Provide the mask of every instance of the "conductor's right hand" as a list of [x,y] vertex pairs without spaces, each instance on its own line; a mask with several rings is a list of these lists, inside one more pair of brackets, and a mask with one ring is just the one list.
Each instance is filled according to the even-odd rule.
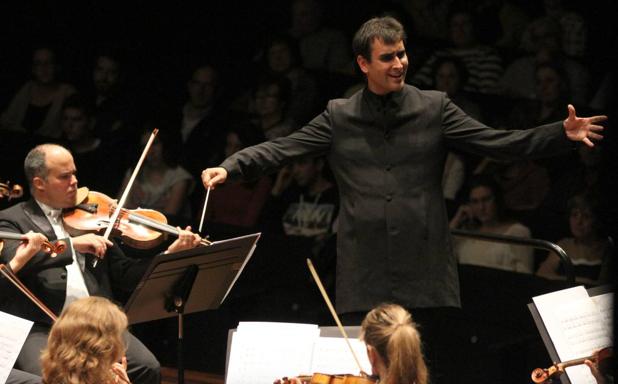
[[103,258],[107,250],[107,248],[113,246],[113,243],[109,240],[101,236],[94,234],[91,233],[71,238],[72,243],[75,250],[81,253],[90,253],[95,255],[99,258]]
[[203,171],[201,175],[202,181],[205,188],[214,189],[215,185],[223,183],[226,181],[228,173],[224,168],[220,167],[216,167],[214,168],[208,168]]

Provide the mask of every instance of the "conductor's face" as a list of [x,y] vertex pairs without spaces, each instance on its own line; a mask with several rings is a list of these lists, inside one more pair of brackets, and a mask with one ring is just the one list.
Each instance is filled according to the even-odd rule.
[[401,90],[403,88],[408,66],[408,61],[403,40],[393,44],[387,44],[381,39],[377,38],[373,40],[371,47],[371,61],[360,55],[357,58],[357,62],[360,68],[367,77],[368,85],[369,90],[378,95],[384,95],[392,92]]

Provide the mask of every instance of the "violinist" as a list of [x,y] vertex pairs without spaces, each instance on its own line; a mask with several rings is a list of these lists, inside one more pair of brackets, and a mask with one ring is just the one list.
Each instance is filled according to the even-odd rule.
[[[61,217],[62,209],[74,206],[76,202],[77,188],[76,168],[71,153],[63,147],[53,144],[42,144],[29,151],[24,163],[24,169],[30,188],[32,199],[0,212],[0,231],[26,233],[31,230],[41,233],[51,241],[62,238],[67,244],[66,250],[53,258],[38,251],[19,272],[20,279],[30,290],[56,314],[73,301],[84,296],[102,296],[113,299],[112,289],[131,289],[139,280],[148,264],[148,259],[132,259],[126,256],[117,245],[101,236],[93,234],[69,237],[65,230]],[[17,368],[37,375],[41,374],[39,354],[46,344],[52,320],[17,291],[7,289],[0,293],[11,300],[0,300],[4,304],[2,310],[12,314],[35,322],[17,360]],[[160,383],[160,365],[151,352],[135,337],[127,333],[128,348],[127,352],[128,374],[133,383]],[[200,237],[187,230],[179,230],[179,237],[166,249],[169,253],[194,247],[201,241]],[[15,241],[6,241],[1,255],[3,263],[8,264],[14,257],[19,243]],[[95,256],[100,258],[98,267],[94,268],[92,261]]]
[[[361,382],[365,383],[372,382],[377,378],[377,383],[384,384],[427,384],[429,375],[422,352],[420,335],[410,313],[401,306],[394,304],[381,304],[367,314],[361,325],[361,339],[365,342],[368,357],[372,367],[372,375],[360,381],[354,380],[359,377],[355,376],[350,382]],[[292,379],[276,380],[275,384],[287,383],[296,384],[304,383],[303,379],[297,377]],[[348,381],[342,380],[344,384]]]
[[372,374],[380,378],[379,382],[385,384],[427,384],[429,374],[424,360],[420,335],[410,313],[400,306],[395,304],[382,304],[370,311],[366,316],[361,325],[361,338],[367,346],[367,352],[372,368]]

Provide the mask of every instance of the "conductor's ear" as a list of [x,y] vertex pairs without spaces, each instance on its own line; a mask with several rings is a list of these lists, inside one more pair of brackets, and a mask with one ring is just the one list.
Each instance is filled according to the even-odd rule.
[[358,65],[361,70],[364,74],[367,74],[368,72],[368,67],[369,61],[364,57],[362,55],[358,55],[356,59]]

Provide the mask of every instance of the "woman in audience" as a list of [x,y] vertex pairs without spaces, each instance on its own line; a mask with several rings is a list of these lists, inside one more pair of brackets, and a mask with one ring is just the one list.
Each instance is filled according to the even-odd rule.
[[57,78],[58,68],[55,52],[51,49],[46,47],[42,47],[34,50],[32,61],[32,80],[25,83],[12,99],[9,105],[0,118],[0,129],[14,131],[26,134],[33,134],[49,138],[59,138],[62,132],[60,128],[60,115],[63,101],[76,91],[72,85],[60,82]]
[[53,325],[48,338],[48,345],[41,355],[43,383],[48,384],[72,384],[95,383],[103,384],[130,383],[126,370],[126,359],[124,355],[126,349],[123,338],[123,334],[127,327],[127,317],[118,307],[107,299],[95,296],[91,296],[72,302]]
[[[470,181],[468,204],[460,206],[450,224],[451,229],[464,229],[493,234],[527,238],[531,236],[528,228],[521,224],[508,219],[504,216],[501,190],[492,178],[477,176]],[[455,251],[460,263],[517,272],[533,273],[533,248],[514,245],[483,241],[469,238],[455,238]]]
[[[145,208],[157,210],[167,216],[169,222],[175,224],[184,224],[191,219],[191,212],[188,198],[195,184],[194,180],[187,170],[177,164],[178,156],[175,152],[180,148],[179,139],[173,131],[161,129],[152,145],[141,169],[133,185],[126,204],[127,208]],[[151,134],[151,130],[144,130],[141,139],[141,145],[145,146]],[[119,196],[123,191],[129,180],[133,170],[129,169],[126,174]]]
[[[601,282],[605,276],[601,276],[601,272],[606,270],[609,262],[609,249],[610,245],[607,239],[601,235],[601,230],[593,201],[590,196],[578,195],[570,199],[568,206],[569,218],[569,224],[571,236],[559,240],[557,244],[565,251],[573,263],[576,280],[581,283],[594,284]],[[550,279],[564,279],[564,272],[558,256],[551,252],[539,267],[537,275]]]

